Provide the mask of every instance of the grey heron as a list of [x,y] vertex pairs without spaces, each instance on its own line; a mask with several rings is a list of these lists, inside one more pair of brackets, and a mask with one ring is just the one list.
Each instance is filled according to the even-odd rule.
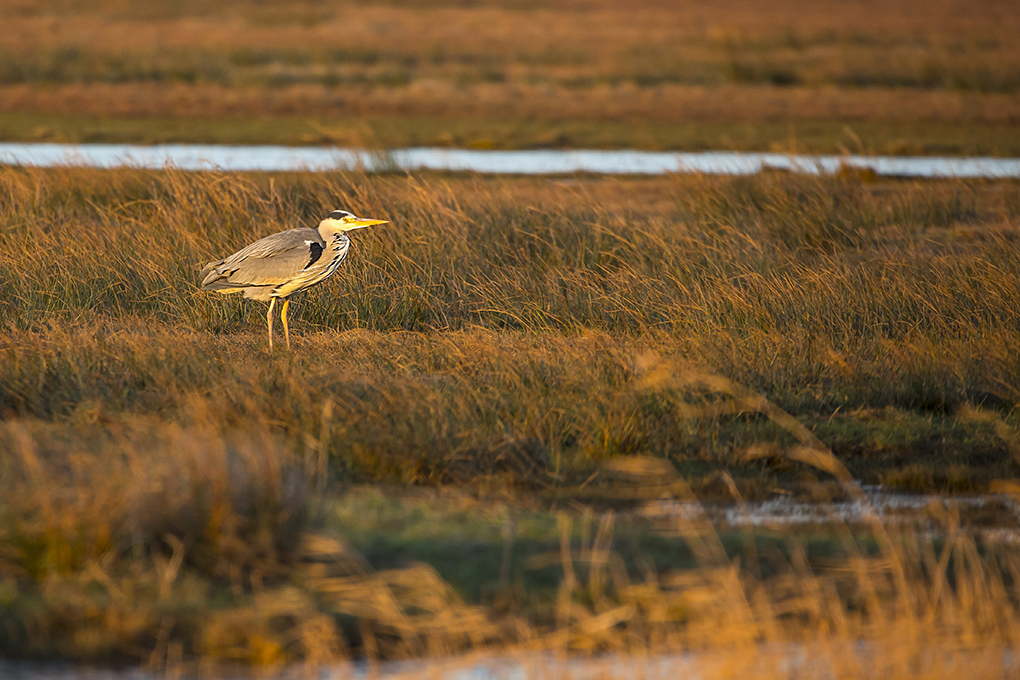
[[288,349],[290,348],[287,315],[290,296],[321,282],[333,274],[344,260],[352,243],[346,232],[389,222],[385,220],[361,218],[345,210],[334,210],[314,228],[306,227],[287,230],[260,239],[225,258],[208,263],[202,270],[202,290],[216,291],[223,294],[242,293],[245,298],[270,302],[267,317],[270,351],[273,347],[273,312],[277,299],[283,299],[281,315]]

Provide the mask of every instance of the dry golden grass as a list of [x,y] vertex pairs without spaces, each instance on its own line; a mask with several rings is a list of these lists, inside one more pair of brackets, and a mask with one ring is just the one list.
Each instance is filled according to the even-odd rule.
[[[686,390],[651,396],[634,391],[635,357],[650,351],[680,359],[758,390],[818,431],[859,479],[894,483],[893,472],[913,463],[923,468],[901,485],[959,491],[985,489],[993,479],[1017,476],[1011,441],[998,431],[1016,427],[1018,320],[1015,183],[904,183],[873,187],[853,178],[812,179],[779,175],[737,179],[683,178],[628,182],[386,178],[330,175],[277,177],[77,170],[6,170],[1,177],[3,209],[0,306],[8,361],[0,365],[0,410],[50,421],[142,415],[188,419],[191,394],[211,396],[216,421],[228,427],[248,421],[275,423],[291,437],[317,427],[327,400],[338,406],[332,449],[350,479],[437,483],[472,480],[496,473],[525,484],[581,484],[609,457],[653,451],[676,460],[685,474],[708,483],[720,466],[751,485],[743,492],[760,495],[793,472],[767,462],[741,463],[746,447],[786,436],[769,422],[733,414],[694,428],[671,418]],[[393,221],[394,225],[363,236],[337,278],[295,302],[296,352],[266,357],[261,307],[198,291],[195,273],[204,262],[269,232],[314,221],[339,204]],[[991,409],[1002,420],[969,417],[971,407]]]
[[[693,561],[643,562],[621,548],[627,533],[608,512],[597,526],[564,513],[558,534],[532,539],[505,525],[506,552],[537,545],[523,576],[508,568],[472,577],[487,587],[470,596],[447,584],[439,571],[471,554],[455,541],[441,563],[370,568],[336,526],[339,484],[454,485],[480,497],[536,497],[545,506],[590,501],[605,507],[624,504],[620,478],[672,475],[654,495],[763,498],[778,490],[808,496],[855,495],[849,477],[932,490],[980,492],[996,479],[1020,477],[1016,449],[1020,300],[1016,239],[1020,200],[1016,182],[865,183],[858,177],[810,178],[775,173],[748,178],[681,177],[630,181],[333,175],[239,175],[177,172],[3,169],[0,175],[0,650],[7,654],[133,660],[169,671],[201,663],[317,664],[354,656],[406,659],[472,650],[653,653],[702,650],[713,672],[780,664],[784,644],[803,643],[844,677],[951,677],[964,662],[975,674],[1002,675],[1002,652],[1016,646],[1020,562],[1011,546],[977,541],[951,510],[937,504],[919,527],[833,526],[824,552],[815,543],[717,535],[702,519],[676,523],[671,535]],[[391,220],[393,226],[360,235],[341,274],[295,303],[295,351],[267,353],[261,306],[199,292],[195,275],[202,263],[268,232],[312,222],[340,205]]]
[[[196,140],[210,137],[201,130],[221,118],[312,117],[324,127],[357,127],[350,117],[398,117],[405,122],[399,131],[375,124],[384,144],[492,144],[498,146],[575,146],[581,143],[658,148],[767,148],[791,141],[768,125],[813,122],[831,123],[814,147],[835,152],[839,144],[856,151],[853,135],[844,136],[843,125],[851,125],[867,147],[890,153],[937,152],[951,129],[896,126],[905,122],[966,124],[977,145],[951,141],[949,152],[1016,153],[1020,56],[1014,37],[1020,30],[1016,14],[1008,0],[984,0],[976,6],[952,2],[843,3],[790,0],[766,5],[752,3],[572,2],[501,4],[373,2],[325,7],[289,2],[212,6],[162,2],[143,11],[114,3],[39,6],[18,1],[0,5],[0,109],[6,113],[142,118],[185,116]],[[51,118],[33,128],[9,126],[3,134],[21,139],[80,139],[72,124]],[[755,130],[723,129],[701,138],[664,129],[631,129],[642,125],[722,122],[745,123]],[[284,121],[287,143],[338,141],[294,121]],[[126,141],[180,138],[160,128],[147,135],[105,132],[99,138]],[[541,129],[502,134],[508,121]],[[582,123],[598,123],[612,130],[586,134]],[[223,132],[211,135],[214,141],[234,141]],[[415,131],[415,121],[427,121],[427,131]],[[481,130],[464,129],[467,122],[481,125]]]
[[[427,88],[385,88],[353,87],[350,96],[324,85],[297,85],[280,88],[229,87],[213,84],[156,83],[88,83],[39,87],[19,84],[0,86],[0,111],[123,117],[177,116],[192,119],[261,115],[320,117],[358,117],[393,116],[511,120],[564,120],[633,123],[709,123],[716,121],[761,123],[836,119],[850,125],[859,122],[938,122],[1003,126],[1001,134],[1010,136],[1020,115],[1020,101],[1013,95],[934,90],[818,88],[728,84],[718,86],[666,85],[648,90],[625,84],[582,90],[559,87],[521,87],[510,90],[501,85],[481,84],[458,86],[440,84]],[[852,136],[842,142],[855,151]]]
[[945,86],[981,90],[1016,90],[1015,71],[1020,55],[1013,39],[1020,25],[1009,1],[985,0],[977,6],[951,2],[843,3],[790,0],[765,6],[740,0],[726,3],[625,3],[608,1],[590,4],[559,3],[521,7],[372,3],[316,9],[297,2],[210,7],[173,3],[138,11],[126,10],[117,3],[99,3],[73,8],[7,3],[0,9],[8,29],[0,40],[0,48],[12,57],[6,80],[123,79],[244,80],[252,75],[297,80],[331,73],[340,79],[361,77],[387,86],[418,80],[484,80],[513,83],[540,80],[580,84],[615,78],[630,79],[639,84],[736,81],[816,84]]

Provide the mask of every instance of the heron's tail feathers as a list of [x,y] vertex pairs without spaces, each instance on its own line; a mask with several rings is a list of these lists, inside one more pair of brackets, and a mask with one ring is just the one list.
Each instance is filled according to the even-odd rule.
[[200,290],[207,291],[215,291],[225,293],[236,292],[240,292],[246,288],[246,285],[233,283],[225,280],[215,280],[208,283],[203,283]]
[[233,272],[220,269],[225,263],[225,259],[208,263],[202,270],[200,274],[202,278],[202,290],[215,290],[227,287],[233,287],[237,284],[231,284],[227,280]]

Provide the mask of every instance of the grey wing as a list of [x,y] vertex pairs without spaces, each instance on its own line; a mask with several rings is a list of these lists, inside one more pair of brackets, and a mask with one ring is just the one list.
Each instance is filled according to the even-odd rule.
[[208,263],[202,270],[202,290],[212,290],[241,289],[251,287],[271,287],[287,282],[303,269],[318,260],[325,246],[317,231],[309,228],[299,228],[270,235],[251,244],[224,259]]

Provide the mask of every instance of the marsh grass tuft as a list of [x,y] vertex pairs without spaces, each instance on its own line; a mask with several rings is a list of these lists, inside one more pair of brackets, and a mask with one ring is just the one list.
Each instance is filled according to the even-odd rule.
[[[695,421],[672,418],[687,389],[632,390],[637,356],[653,351],[763,393],[826,441],[857,478],[870,482],[903,465],[920,464],[934,487],[984,489],[991,480],[1018,475],[1010,432],[1017,430],[1020,261],[1016,258],[1017,183],[937,182],[867,184],[854,177],[812,178],[774,174],[735,179],[692,177],[626,181],[499,180],[341,175],[228,175],[167,172],[7,169],[0,172],[0,294],[5,360],[0,366],[0,410],[52,424],[140,416],[188,424],[198,403],[223,435],[257,421],[294,442],[325,427],[335,476],[433,484],[497,476],[533,487],[580,483],[612,456],[651,453],[668,457],[692,480],[728,468],[740,479],[790,477],[786,464],[741,463],[741,451],[764,440],[788,443],[783,429],[755,414],[735,412]],[[274,231],[314,222],[340,204],[393,222],[357,239],[348,262],[332,280],[295,301],[296,352],[265,357],[259,304],[199,292],[195,272],[206,261]]]

